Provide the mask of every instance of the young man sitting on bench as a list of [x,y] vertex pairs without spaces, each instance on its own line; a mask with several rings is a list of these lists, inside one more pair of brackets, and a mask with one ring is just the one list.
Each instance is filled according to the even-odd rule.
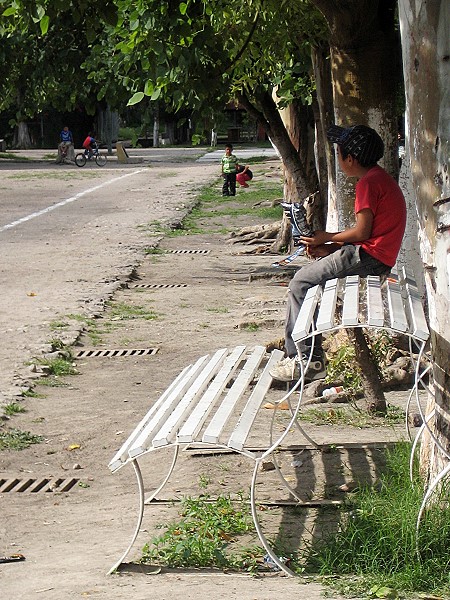
[[[300,241],[307,245],[307,254],[312,258],[318,259],[299,269],[290,282],[285,327],[285,340],[286,358],[282,359],[271,369],[270,374],[273,378],[282,381],[293,381],[300,377],[300,368],[296,345],[291,336],[302,303],[308,290],[317,285],[323,285],[326,281],[351,275],[387,275],[395,264],[406,226],[406,203],[402,192],[396,181],[377,163],[384,155],[384,143],[376,131],[360,124],[346,129],[332,124],[327,133],[328,140],[337,145],[337,155],[340,168],[349,177],[356,177],[355,215],[356,221],[354,226],[344,231],[333,233],[317,229],[312,237],[301,237]],[[325,365],[320,336],[316,336],[310,365],[305,374],[305,382],[325,377]],[[300,348],[305,364],[311,348],[303,343]]]

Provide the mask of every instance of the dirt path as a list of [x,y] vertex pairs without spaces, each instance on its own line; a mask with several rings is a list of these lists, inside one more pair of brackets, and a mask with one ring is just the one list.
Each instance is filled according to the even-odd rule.
[[[113,305],[123,307],[115,314],[110,307],[95,323],[95,332],[102,342],[96,348],[107,350],[126,348],[156,349],[157,353],[144,356],[84,358],[74,360],[79,374],[63,379],[64,387],[36,387],[41,397],[28,398],[24,404],[27,412],[12,417],[7,424],[43,437],[45,441],[20,452],[0,452],[0,479],[8,481],[33,479],[37,482],[76,481],[69,491],[15,491],[0,493],[0,554],[24,553],[25,562],[0,565],[0,587],[4,600],[43,598],[54,600],[82,598],[104,598],[110,600],[183,598],[189,600],[208,598],[258,600],[288,597],[316,600],[323,596],[321,585],[272,573],[258,577],[208,572],[163,572],[157,575],[129,572],[113,575],[105,574],[127,546],[134,527],[137,501],[134,475],[127,468],[111,476],[106,465],[129,432],[182,367],[206,352],[228,345],[264,343],[282,334],[285,288],[257,275],[267,270],[271,257],[238,254],[244,247],[230,245],[223,230],[260,222],[258,218],[212,215],[197,222],[203,233],[181,237],[160,237],[161,254],[128,254],[127,268],[116,268],[125,263],[113,259],[108,272],[121,285],[114,285]],[[305,498],[343,497],[338,486],[356,479],[374,480],[383,466],[382,455],[377,449],[354,451],[344,450],[328,455],[306,451],[296,465],[292,453],[281,457],[291,482]],[[163,494],[166,499],[199,493],[199,477],[209,479],[209,493],[235,492],[249,485],[252,465],[241,457],[227,455],[220,457],[184,456]],[[403,438],[403,427],[357,429],[310,426],[309,432],[320,442],[377,442],[381,444]],[[317,510],[293,519],[282,506],[271,509],[265,523],[275,537],[280,526],[290,529],[294,537],[313,525],[318,527]],[[157,524],[176,517],[177,508],[167,502],[149,511],[131,558],[139,559],[141,546],[155,534]],[[257,489],[262,499],[289,499],[271,472],[266,473]],[[92,333],[81,335],[75,352],[94,347]],[[129,318],[132,309],[152,312],[155,319]],[[406,391],[390,396],[392,402],[405,403]],[[266,165],[254,170],[263,178]],[[107,285],[100,295],[112,293]],[[186,173],[177,174],[182,185]],[[203,174],[188,175],[201,181]],[[162,194],[156,186],[151,194]],[[174,250],[188,251],[178,255]]]

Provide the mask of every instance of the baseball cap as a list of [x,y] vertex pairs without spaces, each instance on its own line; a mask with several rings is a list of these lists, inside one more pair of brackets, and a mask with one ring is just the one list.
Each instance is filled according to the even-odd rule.
[[367,166],[377,162],[384,155],[384,144],[378,133],[372,128],[362,125],[345,128],[335,125],[331,125],[327,132],[327,136],[330,141],[337,144],[341,147],[349,154],[356,158],[362,166]]

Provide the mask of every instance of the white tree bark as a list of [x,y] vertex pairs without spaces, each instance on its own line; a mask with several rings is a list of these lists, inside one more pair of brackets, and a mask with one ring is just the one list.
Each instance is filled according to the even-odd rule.
[[407,112],[408,130],[408,147],[410,159],[412,183],[418,215],[420,251],[424,269],[431,330],[431,350],[433,363],[434,393],[436,416],[433,423],[436,437],[446,453],[433,444],[429,448],[428,478],[433,478],[448,462],[446,455],[450,449],[450,175],[449,162],[450,140],[450,3],[446,0],[399,0],[399,12],[401,29]]

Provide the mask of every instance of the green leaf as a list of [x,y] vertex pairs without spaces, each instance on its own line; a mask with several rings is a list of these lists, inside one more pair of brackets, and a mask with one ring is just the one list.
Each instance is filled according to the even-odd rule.
[[41,19],[40,23],[40,27],[42,35],[44,35],[47,33],[50,21],[50,19],[48,15],[46,15]]
[[161,88],[157,88],[153,93],[151,97],[152,102],[153,101],[157,100],[160,97],[161,93]]
[[144,93],[142,92],[136,92],[128,101],[127,106],[131,106],[136,104],[140,102],[144,97]]
[[183,2],[184,3],[180,3],[179,8],[180,13],[183,15],[185,15],[187,10],[187,4]]
[[16,12],[16,8],[12,7],[8,8],[2,13],[2,16],[11,16],[15,14]]

